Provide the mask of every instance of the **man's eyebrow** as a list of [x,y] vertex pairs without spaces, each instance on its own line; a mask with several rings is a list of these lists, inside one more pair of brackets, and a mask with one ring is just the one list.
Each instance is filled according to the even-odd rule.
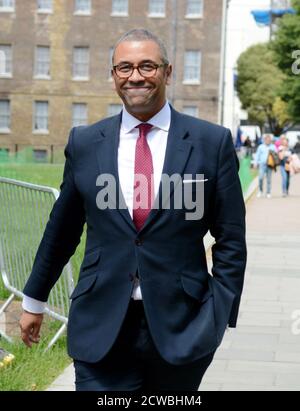
[[[141,65],[139,64],[151,63],[156,64],[156,62],[150,59],[145,59],[141,61],[137,64]],[[135,64],[129,61],[123,60],[125,61],[121,61],[117,64],[115,65],[126,64],[132,65]]]
[[119,62],[115,65],[126,64],[133,64],[131,62],[127,61],[121,61]]

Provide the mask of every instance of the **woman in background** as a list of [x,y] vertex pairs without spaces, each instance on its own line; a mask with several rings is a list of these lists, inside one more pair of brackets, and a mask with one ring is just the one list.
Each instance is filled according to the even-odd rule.
[[280,164],[280,168],[282,179],[282,196],[285,197],[289,194],[290,178],[290,166],[291,150],[289,149],[288,142],[287,138],[282,138],[281,140],[281,144],[278,148],[278,155],[281,161]]

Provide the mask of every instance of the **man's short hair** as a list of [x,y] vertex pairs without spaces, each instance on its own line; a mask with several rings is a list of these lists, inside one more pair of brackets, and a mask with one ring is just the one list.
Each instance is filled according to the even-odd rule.
[[124,34],[116,43],[113,50],[112,57],[112,64],[114,63],[114,59],[115,51],[118,45],[123,42],[126,41],[152,41],[156,43],[159,47],[161,53],[161,57],[164,64],[168,65],[169,63],[167,52],[166,48],[162,40],[153,33],[146,29],[140,28],[138,29],[133,29]]

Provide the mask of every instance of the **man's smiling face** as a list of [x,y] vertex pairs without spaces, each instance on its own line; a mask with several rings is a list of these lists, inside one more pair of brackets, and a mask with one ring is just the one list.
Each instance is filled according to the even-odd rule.
[[[152,77],[145,77],[135,68],[129,78],[120,78],[113,69],[113,74],[116,90],[123,102],[128,112],[138,118],[142,121],[146,121],[155,115],[164,105],[166,101],[166,87],[170,82],[172,70],[171,65],[165,65],[158,68]],[[135,67],[147,63],[157,65],[163,65],[163,61],[160,49],[157,43],[151,40],[143,41],[122,41],[116,48],[114,56],[114,66],[127,65],[132,65]]]

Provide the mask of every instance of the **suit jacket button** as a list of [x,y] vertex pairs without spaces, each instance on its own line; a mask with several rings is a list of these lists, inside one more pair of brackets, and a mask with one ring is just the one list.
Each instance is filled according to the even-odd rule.
[[141,246],[143,242],[142,241],[141,239],[137,238],[136,240],[135,238],[135,243],[137,246]]

